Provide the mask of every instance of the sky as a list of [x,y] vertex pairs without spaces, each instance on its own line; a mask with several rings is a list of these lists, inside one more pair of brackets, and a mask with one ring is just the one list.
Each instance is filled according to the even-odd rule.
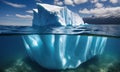
[[67,7],[74,12],[79,14],[82,17],[94,17],[92,16],[97,17],[120,17],[120,0],[0,0],[0,25],[15,25],[17,26],[21,25],[23,26],[32,25],[33,13],[33,9],[37,8],[36,6],[36,2],[45,3],[55,5],[61,6],[65,6]]

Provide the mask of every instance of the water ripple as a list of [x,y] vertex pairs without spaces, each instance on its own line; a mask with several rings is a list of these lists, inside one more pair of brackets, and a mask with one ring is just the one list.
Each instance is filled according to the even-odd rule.
[[38,27],[24,26],[0,26],[0,35],[9,35],[24,34],[67,34],[76,35],[74,34],[80,35],[78,34],[83,35],[81,34],[86,35],[96,35],[107,36],[111,36],[120,37],[120,25],[83,25],[81,26],[75,26],[77,27],[73,26],[75,27],[69,26],[66,27],[62,26],[57,27],[53,26],[55,27],[48,26]]

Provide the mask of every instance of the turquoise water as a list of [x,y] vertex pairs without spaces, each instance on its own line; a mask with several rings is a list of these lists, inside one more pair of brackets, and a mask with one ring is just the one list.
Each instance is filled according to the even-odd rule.
[[[44,26],[42,30],[38,28],[34,29],[35,28],[25,27],[12,27],[0,26],[0,63],[0,72],[37,72],[120,72],[120,52],[120,26],[114,25],[109,26],[105,25],[106,26],[100,25],[93,25],[95,26],[87,27],[89,26],[73,27],[66,27],[68,28],[63,27],[45,28]],[[23,36],[38,35],[51,35],[49,34],[58,35],[65,35],[67,34],[69,36],[81,36],[85,37],[89,36],[96,37],[106,37],[107,39],[107,41],[103,52],[101,55],[97,55],[92,58],[91,58],[87,61],[83,63],[78,67],[75,69],[57,70],[51,70],[41,67],[40,65],[30,58],[26,50],[24,43],[22,39]],[[84,43],[83,46],[85,45]],[[92,48],[94,47],[89,47]]]

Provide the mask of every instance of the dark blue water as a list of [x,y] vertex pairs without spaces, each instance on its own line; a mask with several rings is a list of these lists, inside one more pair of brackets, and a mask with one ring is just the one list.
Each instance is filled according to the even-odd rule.
[[[37,72],[74,72],[120,72],[120,26],[118,25],[85,25],[87,26],[71,27],[72,26],[66,27],[44,27],[38,28],[27,27],[20,26],[22,27],[14,26],[0,26],[0,72]],[[80,36],[78,35],[87,36],[105,37],[107,37],[108,38],[104,50],[103,54],[101,55],[96,56],[84,63],[77,68],[76,69],[58,70],[49,70],[42,67],[37,64],[37,63],[30,59],[26,51],[23,40],[22,41],[22,36],[28,35],[51,35],[49,34],[56,35],[69,35]]]

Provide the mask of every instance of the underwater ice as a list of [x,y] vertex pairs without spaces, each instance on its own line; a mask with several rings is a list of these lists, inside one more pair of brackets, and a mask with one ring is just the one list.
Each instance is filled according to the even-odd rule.
[[[107,38],[105,37],[90,36],[72,35],[61,35],[47,34],[45,35],[29,35],[23,36],[23,41],[24,39],[25,46],[30,57],[40,65],[43,67],[50,69],[59,69],[74,68],[78,67],[80,64],[86,61],[92,57],[96,55],[102,54],[103,51],[106,44]],[[82,24],[84,24],[84,23],[81,17],[74,13],[73,13],[65,7],[61,7],[45,4],[37,4],[38,6],[38,11],[36,8],[34,11],[33,27],[36,26],[51,25],[55,25],[59,26],[60,25],[65,26],[69,25],[74,26]]]

